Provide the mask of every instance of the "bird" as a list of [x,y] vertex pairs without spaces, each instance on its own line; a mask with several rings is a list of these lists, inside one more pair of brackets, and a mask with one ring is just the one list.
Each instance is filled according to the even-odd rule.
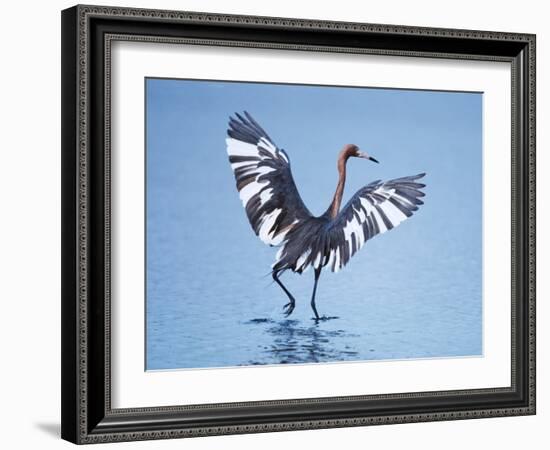
[[321,216],[314,216],[305,205],[299,193],[291,172],[290,158],[285,150],[277,146],[274,141],[248,111],[229,117],[226,141],[226,149],[240,199],[254,233],[267,245],[279,247],[271,268],[272,277],[286,295],[289,301],[282,307],[285,317],[292,315],[297,301],[279,278],[287,270],[300,274],[313,267],[314,281],[310,304],[316,321],[322,320],[316,306],[317,285],[322,269],[326,268],[336,273],[342,269],[356,252],[371,238],[394,228],[415,213],[423,202],[425,184],[418,182],[426,173],[384,181],[376,180],[359,189],[340,210],[346,179],[346,163],[352,157],[380,162],[354,144],[345,144],[337,157],[338,180],[334,196],[326,211]]

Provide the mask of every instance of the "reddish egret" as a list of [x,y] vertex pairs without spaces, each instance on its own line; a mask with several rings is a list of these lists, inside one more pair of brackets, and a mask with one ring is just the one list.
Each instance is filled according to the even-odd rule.
[[363,158],[378,163],[376,159],[361,150],[354,144],[346,144],[339,154],[337,162],[339,178],[333,199],[325,213],[318,217],[313,216],[302,201],[292,176],[289,157],[285,151],[277,147],[269,136],[250,114],[245,111],[243,116],[236,113],[236,118],[230,117],[227,142],[227,150],[241,200],[250,223],[256,235],[265,243],[271,246],[280,246],[275,262],[272,266],[272,277],[288,297],[289,301],[282,309],[288,317],[295,309],[295,299],[278,277],[286,270],[302,273],[311,266],[314,270],[314,282],[311,305],[316,320],[320,320],[315,301],[318,280],[323,266],[337,273],[363,245],[366,241],[393,228],[413,214],[423,202],[419,199],[425,195],[421,190],[426,185],[416,182],[426,174],[403,177],[383,182],[378,180],[362,187],[340,211],[346,178],[346,162],[351,157]]

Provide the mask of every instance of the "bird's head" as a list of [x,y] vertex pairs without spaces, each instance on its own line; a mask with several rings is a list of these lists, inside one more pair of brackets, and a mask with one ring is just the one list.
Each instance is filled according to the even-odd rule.
[[357,145],[353,144],[346,144],[343,148],[341,152],[341,157],[347,159],[350,157],[356,157],[370,160],[374,162],[379,163],[380,162],[366,152],[361,151]]

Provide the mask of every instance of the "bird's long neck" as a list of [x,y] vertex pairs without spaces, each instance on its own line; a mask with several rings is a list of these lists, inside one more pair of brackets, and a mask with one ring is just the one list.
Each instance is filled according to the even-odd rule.
[[339,175],[339,179],[333,199],[327,211],[330,218],[335,218],[340,210],[341,203],[345,186],[346,176],[346,166],[347,160],[349,156],[343,152],[339,156],[337,166]]

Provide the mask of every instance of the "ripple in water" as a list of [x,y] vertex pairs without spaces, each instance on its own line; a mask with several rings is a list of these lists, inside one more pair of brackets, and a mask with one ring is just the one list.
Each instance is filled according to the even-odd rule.
[[318,322],[312,321],[312,325],[305,325],[299,320],[285,320],[277,321],[270,319],[253,319],[245,323],[252,325],[265,325],[265,333],[270,339],[271,345],[258,344],[258,358],[241,365],[289,364],[296,363],[313,363],[325,361],[334,361],[354,359],[360,354],[349,345],[339,341],[345,341],[345,338],[354,338],[358,336],[340,329],[332,330],[323,329]]

